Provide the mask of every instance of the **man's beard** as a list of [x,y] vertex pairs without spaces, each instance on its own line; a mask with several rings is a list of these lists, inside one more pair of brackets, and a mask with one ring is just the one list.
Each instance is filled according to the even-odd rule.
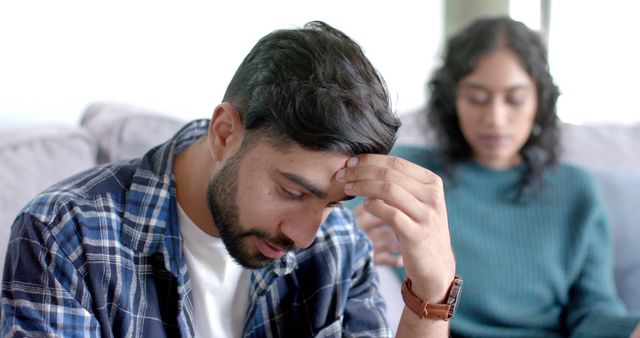
[[254,269],[261,268],[273,262],[273,259],[262,255],[257,249],[252,254],[246,244],[247,240],[252,236],[266,241],[285,251],[293,250],[295,246],[291,240],[283,236],[274,237],[267,233],[257,229],[242,231],[242,227],[239,223],[239,210],[236,201],[238,186],[238,175],[240,163],[244,155],[247,146],[243,144],[240,150],[230,158],[226,162],[219,172],[210,180],[207,189],[207,200],[209,209],[222,240],[231,257],[238,263],[247,268]]

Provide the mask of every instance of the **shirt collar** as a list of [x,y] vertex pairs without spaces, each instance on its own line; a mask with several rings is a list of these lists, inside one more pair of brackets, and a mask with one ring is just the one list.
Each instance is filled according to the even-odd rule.
[[[123,230],[123,240],[128,241],[132,250],[146,254],[162,253],[165,257],[165,264],[174,264],[175,259],[166,259],[175,256],[176,252],[181,254],[181,237],[178,224],[176,198],[173,168],[173,159],[175,155],[193,143],[207,131],[209,120],[204,119],[194,121],[187,124],[168,141],[150,150],[140,159],[130,185],[125,206]],[[167,266],[168,270],[176,274],[180,267],[176,266]]]

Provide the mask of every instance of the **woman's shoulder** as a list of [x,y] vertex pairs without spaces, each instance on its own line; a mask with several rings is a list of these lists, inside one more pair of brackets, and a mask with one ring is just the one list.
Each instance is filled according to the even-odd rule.
[[552,178],[565,180],[568,179],[573,180],[582,184],[593,184],[593,177],[591,173],[586,169],[580,166],[570,163],[564,162],[560,162],[551,166],[546,170],[547,176]]
[[570,163],[561,162],[547,168],[544,178],[545,183],[556,187],[563,190],[568,193],[572,193],[578,196],[584,197],[597,195],[597,189],[594,177],[587,169]]

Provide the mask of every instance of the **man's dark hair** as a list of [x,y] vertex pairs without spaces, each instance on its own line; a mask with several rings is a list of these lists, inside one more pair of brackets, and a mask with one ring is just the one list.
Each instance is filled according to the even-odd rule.
[[400,123],[391,110],[386,86],[382,77],[370,63],[357,43],[340,31],[322,22],[315,21],[307,24],[301,29],[278,30],[267,35],[258,41],[239,67],[231,81],[224,96],[224,101],[229,102],[239,112],[248,135],[258,133],[279,147],[286,147],[294,143],[311,150],[339,151],[348,155],[367,153],[388,153],[393,145]]
[[532,184],[541,174],[546,167],[556,162],[558,157],[559,129],[556,111],[556,102],[560,93],[549,71],[546,48],[538,34],[531,30],[522,23],[506,17],[480,19],[473,22],[448,41],[443,65],[437,70],[428,85],[429,102],[427,107],[428,121],[435,134],[439,145],[445,156],[445,165],[470,159],[472,155],[472,151],[461,130],[456,107],[457,86],[460,80],[473,71],[479,58],[489,52],[506,47],[517,55],[522,66],[535,83],[537,94],[537,107],[533,130],[520,152],[527,168],[522,178],[520,197],[527,194]]

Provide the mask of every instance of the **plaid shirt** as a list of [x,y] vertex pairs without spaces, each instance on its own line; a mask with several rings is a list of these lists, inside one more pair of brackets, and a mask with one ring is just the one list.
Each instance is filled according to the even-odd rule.
[[[192,337],[194,333],[194,311],[187,265],[182,253],[182,240],[178,225],[175,187],[172,164],[174,155],[191,144],[207,131],[208,119],[189,123],[170,141],[151,150],[140,159],[96,167],[59,183],[35,198],[18,216],[13,225],[3,276],[1,307],[2,336],[30,336],[37,335],[73,337]],[[373,268],[370,242],[354,225],[352,215],[344,209],[336,208],[321,227],[314,242],[309,248],[288,254],[269,266],[252,272],[243,337],[334,337],[391,336],[383,316],[384,306],[377,288],[378,281]]]

